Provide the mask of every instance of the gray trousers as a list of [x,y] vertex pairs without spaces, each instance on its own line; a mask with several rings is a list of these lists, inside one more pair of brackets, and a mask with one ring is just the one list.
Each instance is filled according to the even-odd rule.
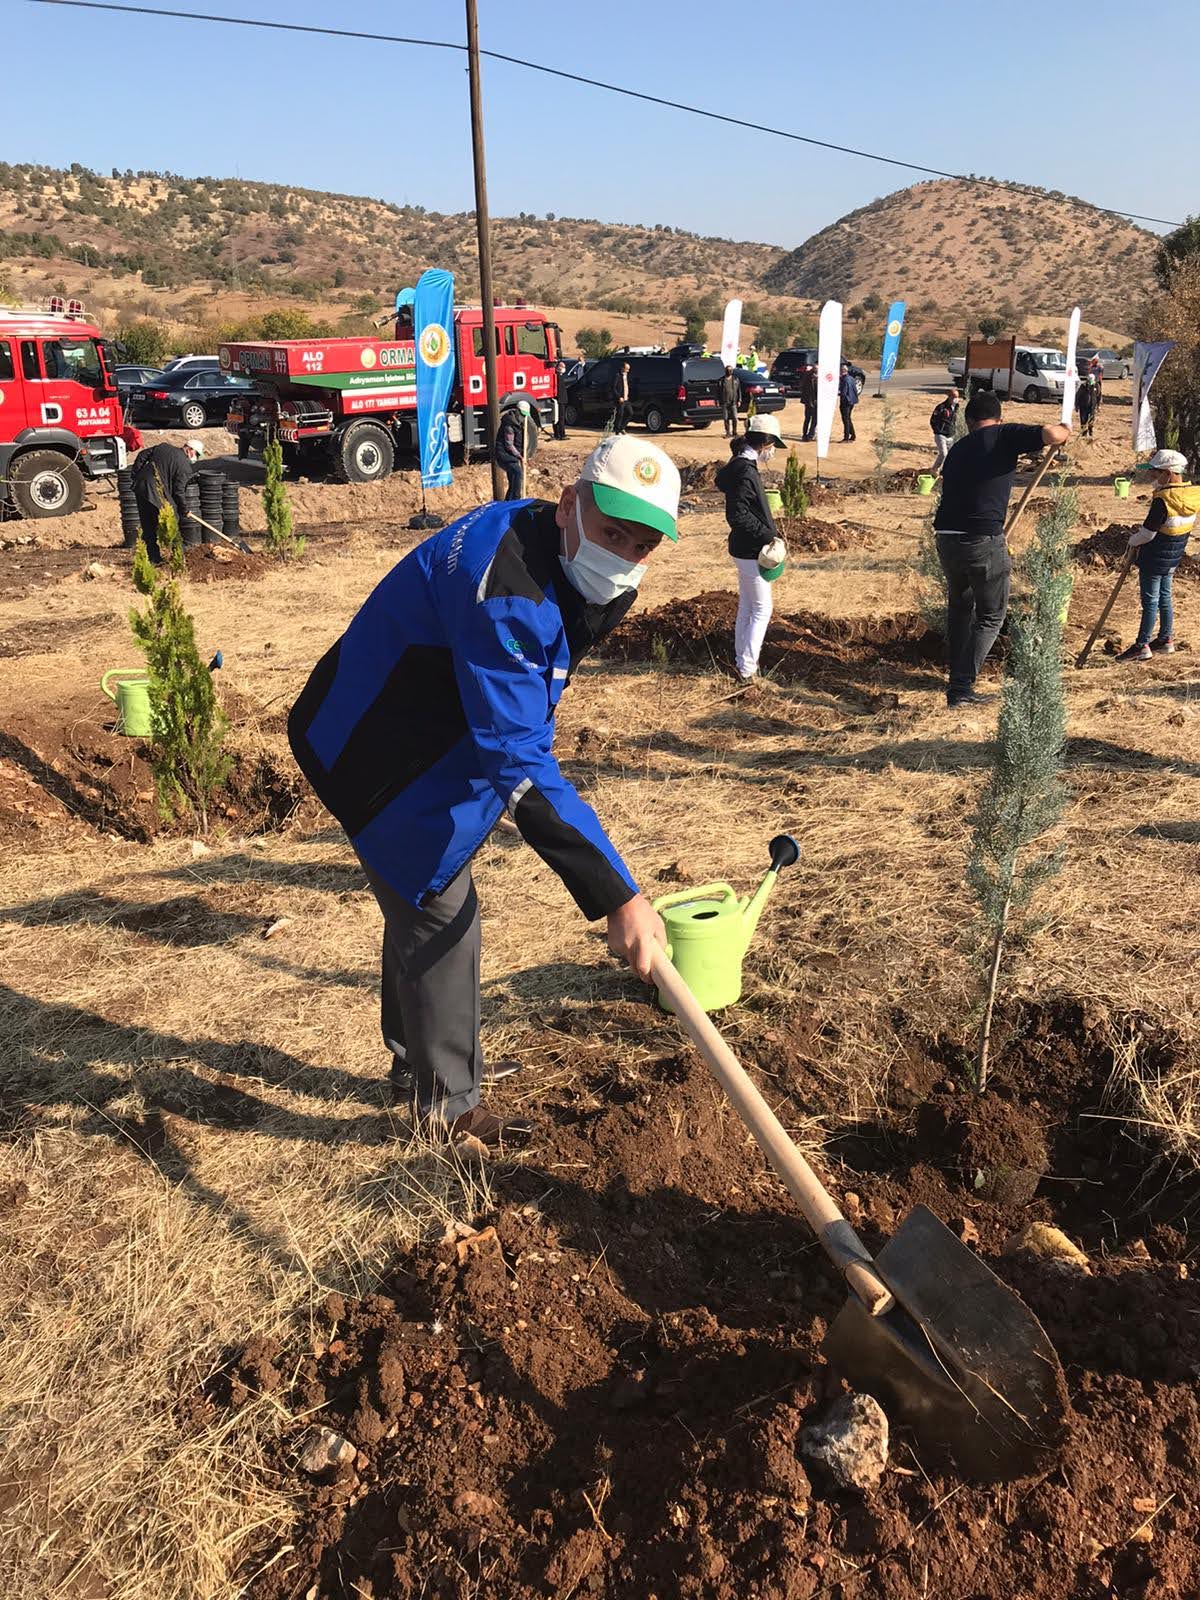
[[936,474],[941,472],[950,449],[954,442],[952,437],[935,433],[934,437],[936,456],[933,469]]
[[383,914],[381,1009],[382,1033],[397,1070],[411,1076],[414,1113],[421,1116],[436,1115],[450,1122],[478,1104],[484,1063],[480,1037],[480,962],[481,940],[479,906],[469,867],[465,867],[440,895],[416,908],[363,863],[366,878]]
[[950,696],[970,690],[1003,625],[1007,613],[1012,565],[1003,533],[973,538],[946,531],[937,532],[937,551],[947,582],[947,634]]

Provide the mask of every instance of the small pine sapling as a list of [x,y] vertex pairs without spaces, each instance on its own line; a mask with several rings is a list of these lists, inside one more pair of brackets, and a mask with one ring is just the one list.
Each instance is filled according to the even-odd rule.
[[1060,773],[1065,732],[1065,708],[1062,675],[1062,619],[1070,597],[1069,540],[1077,515],[1077,497],[1060,476],[1047,511],[1040,518],[1023,567],[1028,589],[1014,606],[1011,618],[1011,646],[991,770],[976,813],[967,880],[977,900],[986,956],[982,985],[983,1004],[976,1053],[975,1088],[983,1094],[989,1078],[992,1024],[1006,942],[1013,937],[1016,915],[1026,908],[1037,889],[1060,869],[1060,852],[1052,850],[1030,855],[1030,847],[1057,822],[1065,804]]
[[799,462],[796,451],[793,447],[789,452],[784,471],[781,494],[783,511],[785,515],[791,518],[803,518],[807,513],[809,501],[805,484],[806,467]]
[[889,399],[884,401],[879,428],[872,441],[876,462],[873,475],[876,493],[884,492],[887,480],[887,464],[895,450],[895,423],[898,410]]
[[136,589],[149,600],[145,609],[130,611],[131,628],[147,662],[151,716],[152,763],[160,812],[165,819],[185,811],[197,819],[201,831],[207,831],[209,801],[227,778],[231,762],[222,749],[228,723],[217,705],[211,673],[197,651],[192,618],[184,607],[178,581],[185,568],[182,540],[174,507],[166,503],[159,512],[158,543],[165,560],[166,572],[151,565],[144,541],[139,537],[134,551],[133,578]]
[[945,574],[938,555],[934,521],[938,504],[935,500],[924,520],[919,539],[916,565],[919,583],[918,606],[926,627],[937,636],[944,639],[947,633],[947,595]]
[[297,559],[304,551],[306,540],[294,532],[291,507],[283,481],[283,461],[281,444],[276,438],[264,448],[263,455],[266,477],[263,493],[263,508],[267,525],[266,534],[268,547],[272,554],[282,559]]

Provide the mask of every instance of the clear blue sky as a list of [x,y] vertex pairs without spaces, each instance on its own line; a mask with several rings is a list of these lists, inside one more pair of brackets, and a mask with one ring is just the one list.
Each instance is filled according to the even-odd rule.
[[[786,128],[944,168],[1040,183],[1105,205],[1174,220],[1195,211],[1196,98],[1200,83],[1200,3],[1162,0],[1132,13],[1125,0],[1016,0],[985,6],[959,0],[852,0],[732,6],[725,0],[480,0],[481,43],[488,47]],[[473,204],[465,59],[451,53],[2,1],[5,78],[5,159],[106,169],[116,166],[280,181],[457,211]],[[528,211],[680,226],[711,234],[794,245],[845,212],[916,179],[917,174],[716,124],[487,61],[483,82],[492,212]],[[357,0],[349,6],[302,0],[205,0],[196,9],[461,41],[464,9],[458,0]],[[71,70],[46,71],[44,63],[57,38]]]

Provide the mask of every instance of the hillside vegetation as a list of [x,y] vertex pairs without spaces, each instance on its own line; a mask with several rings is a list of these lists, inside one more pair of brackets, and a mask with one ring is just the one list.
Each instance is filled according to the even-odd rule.
[[[731,294],[745,300],[744,321],[764,351],[815,340],[815,311],[825,297],[841,298],[847,309],[847,351],[865,360],[878,356],[882,309],[895,294],[909,300],[908,350],[935,356],[986,313],[1026,336],[1050,337],[1071,304],[1079,302],[1092,337],[1117,341],[1151,286],[1155,235],[1059,193],[939,180],[904,189],[849,214],[789,253],[774,245],[706,237],[659,223],[636,226],[529,213],[492,220],[497,293],[556,310],[571,341],[585,324],[611,330],[613,343],[670,341],[688,325],[718,339],[721,308]],[[304,309],[309,331],[364,332],[401,286],[434,262],[455,271],[461,301],[479,295],[474,216],[275,184],[128,171],[101,176],[77,164],[68,170],[0,163],[0,298],[35,303],[55,292],[79,295],[107,328],[121,328],[140,318],[158,319],[184,349],[254,324],[270,307]]]
[[[370,199],[265,183],[128,171],[103,177],[76,164],[69,171],[0,163],[0,258],[51,274],[73,264],[100,279],[160,291],[249,291],[316,301],[335,295],[381,304],[433,262],[455,271],[464,298],[479,295],[474,213],[447,214]],[[553,305],[579,305],[620,312],[660,311],[664,298],[756,288],[784,253],[778,246],[706,238],[661,224],[631,226],[529,213],[492,220],[497,292]]]
[[847,303],[870,294],[903,295],[946,313],[957,312],[966,317],[1006,300],[1022,313],[1053,315],[1078,302],[1093,323],[1127,327],[1131,306],[1151,291],[1157,236],[1120,217],[1055,191],[961,180],[934,180],[900,190],[847,214],[766,269],[765,286],[774,292],[822,299],[833,295]]

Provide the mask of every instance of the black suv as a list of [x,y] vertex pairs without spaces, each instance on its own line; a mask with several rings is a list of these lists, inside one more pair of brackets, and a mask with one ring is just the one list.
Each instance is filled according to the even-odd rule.
[[[800,347],[782,351],[776,357],[770,369],[770,379],[777,383],[788,397],[799,396],[802,372],[817,366],[818,352],[815,348]],[[843,358],[850,374],[854,379],[860,396],[865,385],[866,375],[865,371]]]
[[603,423],[614,410],[613,390],[623,361],[628,361],[631,419],[642,423],[651,434],[664,431],[674,422],[702,428],[722,417],[720,389],[724,370],[720,359],[671,354],[608,357],[591,364],[579,380],[567,386],[563,417],[568,426],[591,420]]

